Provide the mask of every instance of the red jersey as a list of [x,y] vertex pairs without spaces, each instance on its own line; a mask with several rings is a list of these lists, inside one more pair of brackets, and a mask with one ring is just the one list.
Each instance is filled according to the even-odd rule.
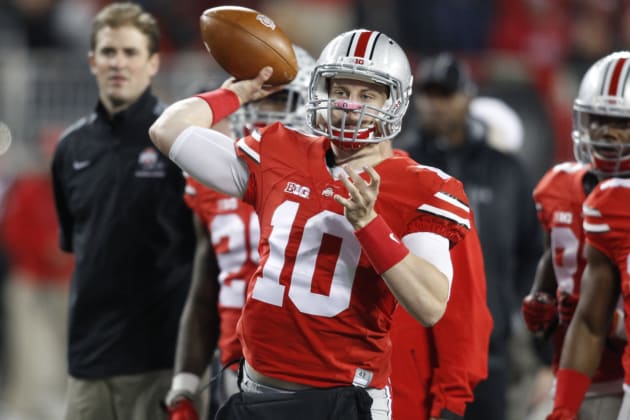
[[[342,182],[334,178],[326,164],[326,155],[330,148],[329,139],[304,135],[277,123],[237,142],[237,153],[248,166],[250,174],[244,200],[253,204],[261,222],[260,264],[248,288],[247,300],[238,327],[246,359],[256,370],[271,377],[318,387],[353,385],[380,388],[386,386],[390,373],[391,342],[389,332],[396,301],[385,283],[371,266],[354,234],[354,229],[344,215],[344,208],[333,199],[333,194],[348,194]],[[453,246],[463,237],[471,225],[466,195],[460,182],[440,171],[422,166],[407,157],[394,156],[384,160],[375,167],[381,178],[380,190],[374,210],[385,219],[395,234],[401,237],[414,232],[432,232],[448,238]]]
[[[584,228],[586,236],[586,242],[603,253],[615,264],[619,271],[621,283],[621,292],[624,302],[624,310],[626,314],[630,313],[630,267],[628,263],[630,256],[630,212],[628,208],[630,201],[630,179],[612,178],[600,183],[587,198],[584,204]],[[626,346],[623,356],[623,365],[625,372],[624,384],[630,384],[630,347]],[[626,315],[625,322],[626,331],[630,331],[630,319]],[[604,352],[602,360],[607,356]]]
[[453,265],[453,281],[450,298],[444,316],[432,328],[424,328],[400,306],[395,312],[392,325],[392,368],[393,418],[397,420],[427,420],[432,417],[440,418],[442,409],[446,409],[463,417],[467,404],[474,399],[473,390],[478,383],[487,377],[489,341],[493,323],[486,301],[486,284],[482,250],[474,224],[471,230],[461,242],[450,251]]
[[27,275],[18,277],[42,284],[54,284],[65,288],[69,285],[74,265],[74,257],[60,250],[58,237],[59,225],[56,215],[51,178],[48,174],[29,174],[17,178],[9,189],[5,197],[4,211],[0,227],[0,235],[7,253],[12,270],[17,270]]
[[[586,263],[583,253],[585,235],[582,226],[582,206],[586,198],[586,194],[584,190],[584,178],[588,173],[590,167],[574,162],[566,162],[555,166],[545,174],[534,190],[533,196],[536,204],[539,219],[545,231],[549,232],[553,259],[553,267],[559,291],[563,291],[579,297],[581,279]],[[621,352],[607,346],[604,352],[601,363],[593,378],[594,383],[608,381],[621,378],[623,374],[621,363]],[[553,335],[553,371],[557,370],[561,354],[561,350],[568,326],[560,324]]]
[[218,301],[218,307],[220,318],[220,333],[218,345],[221,355],[221,363],[225,365],[242,357],[242,347],[237,337],[236,326],[244,304],[247,283],[257,267],[259,258],[257,248],[260,234],[258,218],[252,207],[238,199],[215,191],[198,182],[191,177],[187,177],[185,200],[188,205],[199,217],[208,229],[220,271],[218,279],[220,286]]

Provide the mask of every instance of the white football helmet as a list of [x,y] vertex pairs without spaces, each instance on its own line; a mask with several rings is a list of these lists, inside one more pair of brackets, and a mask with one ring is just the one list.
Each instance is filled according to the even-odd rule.
[[[340,147],[349,148],[356,148],[369,143],[377,143],[392,138],[401,131],[402,119],[408,106],[412,88],[412,76],[408,59],[401,47],[393,40],[383,33],[363,29],[359,29],[340,34],[325,47],[318,60],[312,75],[308,93],[307,116],[307,124],[317,134],[327,136]],[[386,86],[390,96],[382,108],[339,101],[329,98],[329,81],[334,78],[356,79]],[[339,128],[332,125],[331,110],[342,110],[359,114],[359,120],[355,128],[345,128],[345,117]],[[366,117],[373,119],[374,123],[370,128],[362,127],[361,121]]]
[[239,138],[249,134],[257,128],[261,128],[277,121],[296,129],[306,129],[305,121],[306,115],[305,107],[311,74],[315,65],[315,60],[306,50],[294,44],[293,48],[297,58],[298,70],[296,77],[284,89],[261,100],[247,103],[231,115],[231,121],[236,137]]
[[594,172],[603,177],[630,175],[630,51],[614,52],[599,60],[590,67],[581,81],[578,94],[573,106],[573,130],[574,154],[577,161],[590,164]]

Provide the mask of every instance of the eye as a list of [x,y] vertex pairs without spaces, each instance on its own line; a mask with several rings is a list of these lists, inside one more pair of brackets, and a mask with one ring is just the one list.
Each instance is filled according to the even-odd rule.
[[109,58],[115,56],[116,52],[114,48],[107,47],[101,49],[100,52],[101,55],[106,57]]
[[334,97],[341,98],[347,96],[345,90],[338,88],[333,88],[332,90],[332,94]]
[[127,57],[134,57],[138,55],[140,51],[134,48],[127,48],[123,50],[125,51],[124,52]]

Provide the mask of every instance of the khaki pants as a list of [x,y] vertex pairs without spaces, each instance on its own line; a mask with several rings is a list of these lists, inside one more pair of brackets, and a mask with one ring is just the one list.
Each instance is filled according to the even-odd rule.
[[7,382],[3,397],[8,418],[17,418],[47,420],[58,420],[63,413],[67,372],[66,365],[66,352],[68,291],[62,286],[33,284],[14,274],[6,283],[5,302],[7,321]]
[[[619,411],[618,415],[617,420],[630,420],[630,390],[625,390],[629,386],[625,384],[624,385],[624,390],[625,392],[623,396],[623,402]],[[614,418],[616,417],[612,417],[610,418]]]
[[585,398],[580,408],[578,415],[580,420],[600,420],[615,419],[619,412],[622,402],[623,393],[618,395],[609,395]]
[[142,374],[118,376],[97,380],[87,380],[69,377],[65,420],[166,420],[167,416],[160,406],[170,387],[172,376],[172,370],[162,370]]

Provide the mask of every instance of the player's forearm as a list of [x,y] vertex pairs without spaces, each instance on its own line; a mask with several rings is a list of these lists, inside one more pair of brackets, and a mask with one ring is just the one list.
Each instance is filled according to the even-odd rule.
[[167,108],[153,124],[149,130],[149,134],[153,142],[163,154],[168,155],[171,148],[176,139],[186,128],[190,126],[211,127],[213,122],[213,114],[212,110],[205,101],[197,97],[193,97],[178,101]]
[[194,374],[201,377],[208,365],[211,359],[218,340],[220,326],[216,301],[212,302],[204,299],[189,299],[184,309],[180,322],[175,359],[175,373],[186,372]]
[[410,253],[406,257],[381,275],[400,304],[417,320],[424,326],[432,326],[441,318],[445,311],[448,298],[449,284],[446,275],[424,259]]
[[590,377],[594,374],[598,366],[606,339],[606,330],[595,330],[590,327],[588,321],[577,312],[569,327],[564,343],[562,353],[560,364],[561,368],[574,370],[585,374]]
[[537,266],[533,283],[530,294],[534,294],[538,292],[548,293],[551,297],[556,295],[557,284],[553,268],[551,248],[547,248],[544,252],[539,261]]
[[220,330],[217,304],[219,289],[216,279],[218,274],[218,268],[215,255],[211,247],[209,234],[201,218],[195,214],[194,224],[197,241],[193,263],[192,280],[185,306],[180,319],[175,361],[175,373],[186,372],[201,376],[208,365],[216,346]]

